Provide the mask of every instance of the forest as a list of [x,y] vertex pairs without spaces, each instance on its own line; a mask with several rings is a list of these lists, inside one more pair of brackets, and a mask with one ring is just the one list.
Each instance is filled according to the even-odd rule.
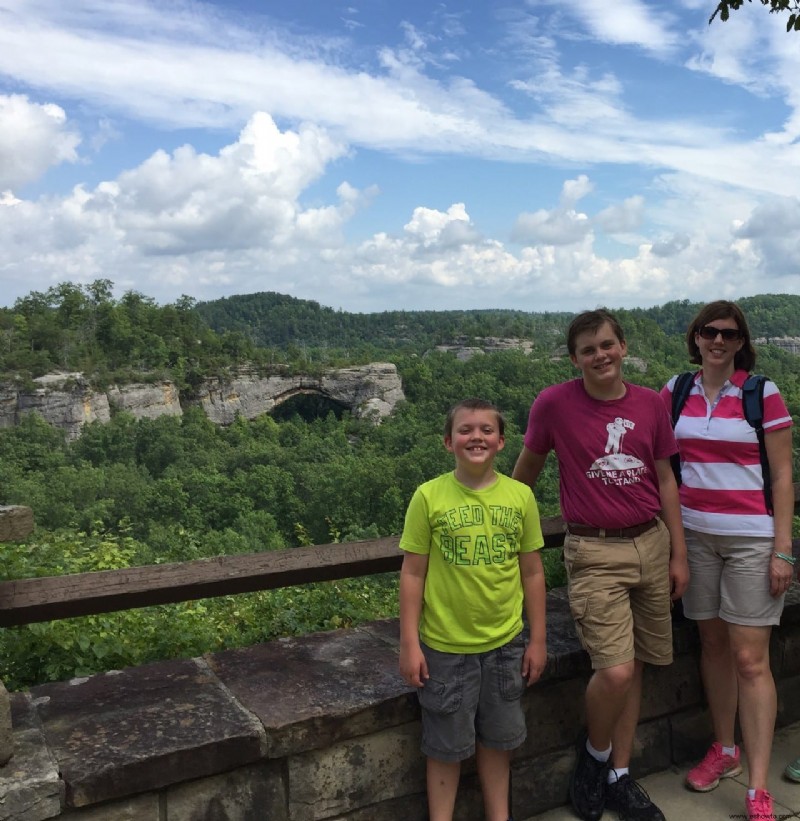
[[[37,529],[27,541],[0,545],[2,579],[63,574],[378,537],[400,533],[407,503],[417,484],[452,468],[440,431],[447,407],[468,394],[490,398],[502,408],[508,420],[506,446],[499,456],[498,469],[509,473],[519,452],[531,402],[543,387],[575,376],[562,345],[571,314],[501,311],[346,313],[271,292],[202,303],[185,298],[165,307],[134,291],[113,299],[111,281],[100,280],[87,286],[63,284],[0,309],[0,371],[5,384],[29,384],[33,378],[52,371],[81,372],[96,386],[169,377],[189,396],[198,380],[247,366],[300,373],[370,361],[390,361],[397,365],[407,400],[379,425],[352,417],[331,403],[289,400],[272,415],[216,427],[198,408],[187,408],[183,416],[141,420],[120,412],[107,424],[88,424],[72,443],[36,415],[24,415],[17,427],[0,430],[0,504],[24,504],[33,508]],[[12,628],[0,634],[0,677],[10,689],[164,658],[192,655],[298,633],[347,626],[396,613],[397,575],[384,575]],[[648,309],[616,310],[628,337],[629,353],[647,366],[626,368],[626,379],[658,389],[675,372],[687,369],[684,332],[698,305],[683,301]],[[740,299],[755,337],[800,336],[800,296],[768,295]],[[768,342],[758,345],[757,369],[777,382],[795,420],[800,416],[799,358]],[[491,336],[531,340],[531,353],[509,349],[462,360],[433,348],[446,344],[479,345]],[[536,491],[542,515],[558,515],[557,467],[550,460]],[[558,551],[550,551],[546,559],[549,585],[564,583]]]

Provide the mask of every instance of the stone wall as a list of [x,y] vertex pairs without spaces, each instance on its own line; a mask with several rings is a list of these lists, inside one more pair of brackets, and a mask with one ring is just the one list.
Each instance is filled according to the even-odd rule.
[[[426,818],[423,758],[418,749],[420,727],[415,695],[397,676],[398,623],[393,618],[358,628],[287,639],[187,660],[177,660],[32,688],[30,692],[11,694],[16,754],[0,772],[0,821],[33,821],[61,817],[73,821],[422,821]],[[512,776],[514,817],[522,820],[565,802],[575,739],[582,722],[582,695],[590,670],[575,636],[564,590],[548,594],[548,666],[541,681],[529,690],[524,701],[530,736],[515,756]],[[642,718],[637,737],[634,767],[641,775],[701,756],[710,732],[698,674],[696,632],[692,623],[675,619],[675,662],[668,668],[646,669]],[[800,589],[792,589],[780,628],[774,632],[772,654],[779,695],[779,724],[800,721]],[[472,760],[465,765],[456,817],[461,821],[478,821],[483,814]]]

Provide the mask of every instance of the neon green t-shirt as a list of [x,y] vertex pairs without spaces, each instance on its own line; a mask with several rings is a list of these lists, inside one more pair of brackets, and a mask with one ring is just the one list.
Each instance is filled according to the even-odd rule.
[[407,510],[400,548],[405,551],[429,556],[419,631],[421,640],[433,649],[455,653],[477,653],[495,649],[513,639],[522,629],[523,592],[517,554],[542,548],[543,541],[538,510],[532,491],[527,485],[500,474],[491,486],[475,491],[460,483],[452,472],[424,483],[416,490]]

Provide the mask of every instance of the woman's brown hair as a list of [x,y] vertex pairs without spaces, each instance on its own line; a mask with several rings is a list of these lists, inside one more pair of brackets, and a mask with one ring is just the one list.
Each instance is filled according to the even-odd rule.
[[742,346],[735,356],[734,361],[734,368],[750,372],[755,368],[756,353],[751,340],[750,331],[745,317],[739,306],[732,302],[725,300],[719,300],[706,304],[694,318],[687,329],[686,340],[691,362],[695,364],[702,364],[702,358],[695,338],[702,327],[718,319],[733,319],[736,323],[743,342]]

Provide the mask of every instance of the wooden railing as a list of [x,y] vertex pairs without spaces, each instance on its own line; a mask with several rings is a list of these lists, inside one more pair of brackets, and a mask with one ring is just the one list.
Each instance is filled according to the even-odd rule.
[[[0,582],[0,628],[32,623],[247,592],[396,571],[401,567],[402,555],[398,547],[399,537],[393,536],[374,540],[222,556],[185,562]],[[563,544],[563,523],[560,517],[541,519],[546,545],[553,547]]]
[[[0,628],[38,622],[276,588],[308,583],[363,576],[399,570],[402,560],[397,536],[373,540],[216,557],[181,563],[146,566],[114,570],[0,582]],[[560,516],[541,519],[547,548],[563,545],[564,523]],[[796,512],[800,504],[800,482],[794,485]],[[793,540],[795,555],[800,554],[800,540]],[[21,513],[17,525],[28,519]]]

